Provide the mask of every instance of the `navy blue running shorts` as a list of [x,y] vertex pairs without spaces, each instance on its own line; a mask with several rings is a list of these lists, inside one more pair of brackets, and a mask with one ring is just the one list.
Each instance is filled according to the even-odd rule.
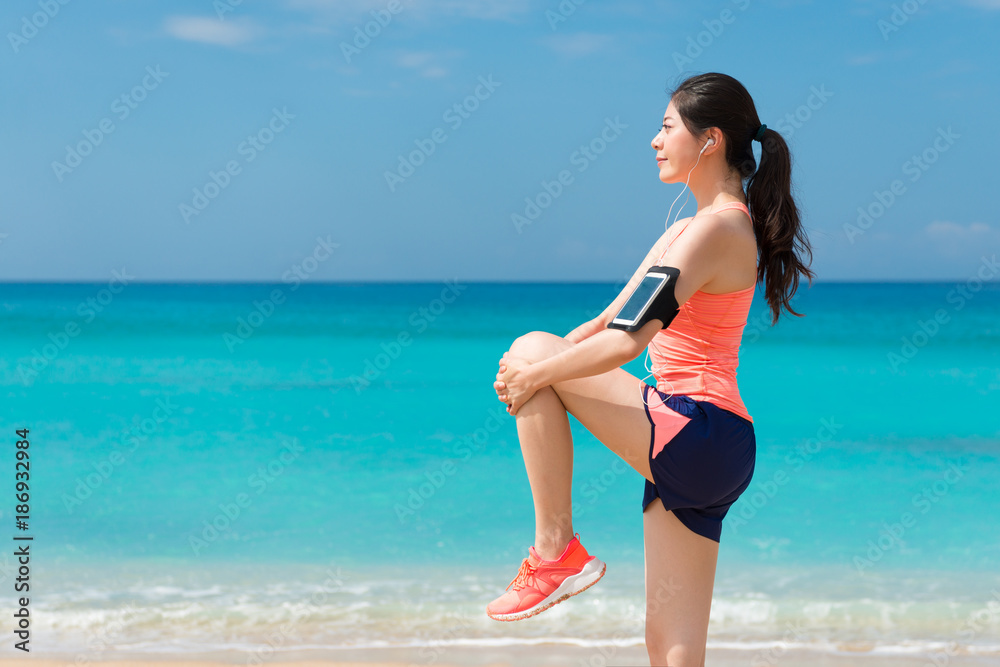
[[722,522],[730,507],[750,484],[755,466],[756,444],[753,422],[707,401],[693,399],[685,395],[669,395],[641,380],[645,411],[651,425],[649,464],[654,482],[645,481],[643,510],[658,496],[666,510],[672,510],[679,520],[693,532],[718,542],[721,535]]

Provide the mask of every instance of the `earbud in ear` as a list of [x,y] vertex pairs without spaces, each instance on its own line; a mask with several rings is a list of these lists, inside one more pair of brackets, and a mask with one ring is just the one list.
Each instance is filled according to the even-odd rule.
[[701,153],[702,153],[707,149],[709,145],[713,145],[715,143],[713,138],[710,138],[703,147],[700,152]]

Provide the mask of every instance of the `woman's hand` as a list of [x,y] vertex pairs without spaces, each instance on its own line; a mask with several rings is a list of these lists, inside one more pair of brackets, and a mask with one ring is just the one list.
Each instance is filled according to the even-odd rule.
[[516,415],[517,411],[529,400],[538,389],[531,375],[530,368],[531,364],[528,360],[510,355],[509,351],[504,353],[499,363],[499,370],[497,374],[497,380],[494,384],[499,400],[508,404],[507,411],[512,415]]

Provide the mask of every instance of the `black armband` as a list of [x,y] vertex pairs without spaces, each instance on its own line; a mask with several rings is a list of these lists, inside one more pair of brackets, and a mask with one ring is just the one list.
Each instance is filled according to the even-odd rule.
[[652,266],[617,314],[606,327],[635,332],[651,320],[658,319],[664,323],[661,329],[667,328],[679,311],[675,295],[676,282],[680,272],[677,268],[666,266]]

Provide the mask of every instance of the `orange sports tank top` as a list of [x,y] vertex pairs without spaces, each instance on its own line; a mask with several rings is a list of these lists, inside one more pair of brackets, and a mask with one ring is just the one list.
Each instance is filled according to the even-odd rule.
[[[697,400],[706,400],[753,422],[739,394],[736,377],[739,361],[738,352],[755,289],[756,285],[734,292],[715,294],[698,291],[680,307],[678,314],[667,328],[659,331],[646,348],[653,363],[652,371],[657,381],[657,389],[665,393],[686,395]],[[713,212],[739,207],[750,216],[747,207],[739,202],[730,202]],[[662,259],[665,249],[656,263]]]

